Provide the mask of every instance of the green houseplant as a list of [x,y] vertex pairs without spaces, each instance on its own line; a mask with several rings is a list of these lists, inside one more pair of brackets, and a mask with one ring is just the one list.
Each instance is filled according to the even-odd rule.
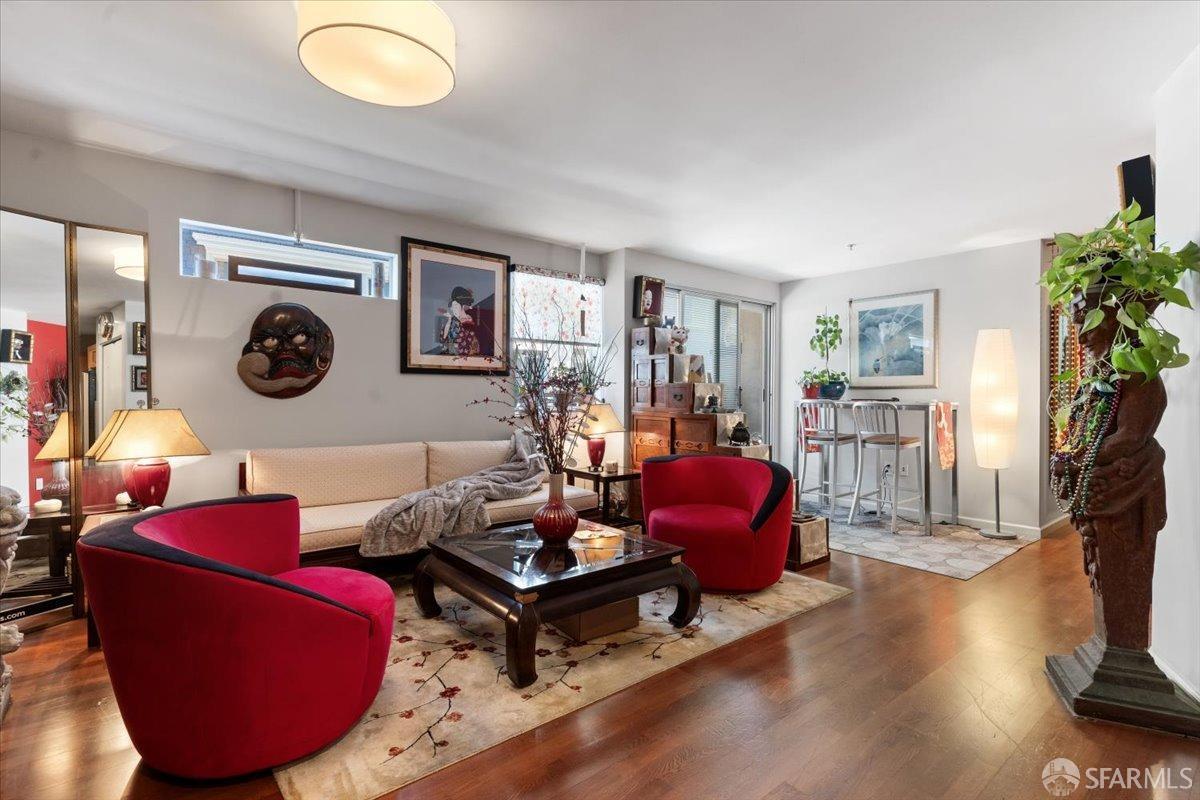
[[[1142,210],[1136,201],[1110,219],[1106,225],[1079,236],[1068,233],[1056,234],[1055,241],[1061,251],[1039,282],[1048,290],[1049,302],[1079,319],[1081,336],[1113,319],[1116,331],[1107,352],[1086,362],[1079,372],[1069,370],[1053,377],[1057,382],[1079,381],[1079,385],[1102,392],[1113,392],[1113,381],[1131,379],[1153,380],[1162,370],[1181,367],[1188,363],[1188,356],[1179,349],[1180,340],[1155,318],[1155,311],[1163,302],[1191,308],[1188,296],[1178,285],[1185,272],[1200,270],[1200,246],[1191,241],[1176,252],[1166,245],[1154,246],[1155,218],[1138,219]],[[1070,415],[1070,407],[1061,409],[1055,423],[1062,428]]]
[[823,369],[806,369],[798,382],[804,389],[806,397],[820,397],[828,399],[840,399],[846,391],[847,376],[844,372],[829,370],[829,360],[831,352],[841,344],[843,334],[839,315],[822,314],[816,317],[816,327],[809,343],[811,350],[822,358],[825,365]]
[[14,371],[3,373],[0,377],[0,438],[7,440],[11,437],[27,437],[30,422],[29,401],[29,383],[25,376]]

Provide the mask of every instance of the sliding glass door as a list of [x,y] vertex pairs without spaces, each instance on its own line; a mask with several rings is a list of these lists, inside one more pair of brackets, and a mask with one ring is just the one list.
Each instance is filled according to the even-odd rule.
[[746,423],[752,434],[761,433],[764,441],[770,441],[769,384],[768,353],[770,340],[768,324],[769,308],[760,304],[743,301],[738,304],[739,396],[742,410],[746,413]]
[[722,384],[722,406],[745,411],[747,426],[752,434],[771,442],[769,359],[770,335],[770,307],[764,304],[687,289],[669,287],[664,297],[664,318],[688,329],[687,353],[703,356],[706,371],[712,382]]

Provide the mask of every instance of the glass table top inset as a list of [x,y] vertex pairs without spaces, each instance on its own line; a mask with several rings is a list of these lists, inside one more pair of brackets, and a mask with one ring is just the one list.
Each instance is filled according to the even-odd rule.
[[567,546],[545,546],[533,531],[532,524],[497,530],[468,538],[441,540],[430,543],[433,550],[466,560],[520,589],[530,589],[571,578],[619,568],[625,565],[682,551],[675,546],[616,529],[597,526],[598,538],[584,541],[573,537]]

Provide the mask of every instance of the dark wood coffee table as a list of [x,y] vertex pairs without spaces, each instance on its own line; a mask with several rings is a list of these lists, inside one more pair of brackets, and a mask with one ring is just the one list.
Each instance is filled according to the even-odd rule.
[[507,674],[514,686],[525,687],[537,679],[535,660],[536,638],[541,621],[552,621],[666,587],[677,588],[677,605],[669,618],[674,627],[684,627],[694,619],[700,604],[700,587],[694,572],[681,562],[684,549],[664,542],[632,536],[612,528],[614,537],[588,546],[573,539],[569,547],[544,547],[529,525],[520,525],[461,539],[433,541],[430,554],[418,565],[413,578],[414,597],[421,614],[428,618],[442,613],[433,593],[436,580],[505,622]]

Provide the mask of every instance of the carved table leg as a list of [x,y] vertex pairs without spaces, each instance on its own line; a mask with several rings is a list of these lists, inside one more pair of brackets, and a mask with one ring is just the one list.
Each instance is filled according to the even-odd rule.
[[412,581],[414,599],[422,616],[428,618],[438,616],[442,610],[435,597],[434,590],[434,580],[429,571],[436,556],[430,555],[424,558],[415,569]]
[[540,619],[537,610],[531,605],[515,602],[509,609],[505,618],[506,634],[506,665],[509,678],[515,687],[520,688],[530,685],[537,679],[535,658],[536,640]]
[[695,573],[684,563],[680,562],[675,565],[679,575],[679,580],[676,584],[677,596],[677,602],[675,610],[669,617],[670,622],[677,628],[684,627],[692,621],[698,612],[701,598],[701,588]]

